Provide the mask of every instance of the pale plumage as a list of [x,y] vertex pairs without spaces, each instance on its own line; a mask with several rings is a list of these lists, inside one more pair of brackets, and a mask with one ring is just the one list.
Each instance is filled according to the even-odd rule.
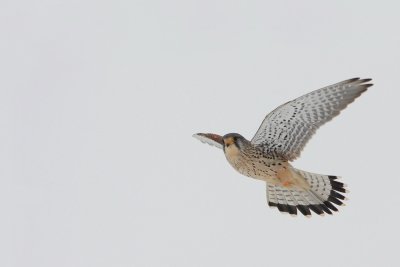
[[339,177],[310,173],[296,169],[288,162],[297,158],[308,141],[319,127],[336,116],[345,108],[373,84],[368,83],[372,79],[365,79],[353,78],[312,92],[295,99],[280,106],[267,115],[252,140],[248,141],[239,134],[229,134],[222,136],[215,134],[197,134],[193,136],[201,141],[223,149],[228,162],[238,171],[247,176],[267,182],[267,191],[268,205],[277,207],[281,211],[296,215],[298,210],[306,216],[311,215],[310,209],[321,216],[325,213],[331,214],[338,209],[332,204],[341,205],[345,197],[340,193],[345,193],[344,184],[336,181]]
[[362,79],[354,78],[314,91],[295,99],[280,106],[266,116],[257,132],[251,141],[254,145],[261,146],[267,154],[290,160],[297,158],[307,142],[319,127],[336,116],[349,104],[356,98],[366,91],[371,84],[366,84],[372,79]]

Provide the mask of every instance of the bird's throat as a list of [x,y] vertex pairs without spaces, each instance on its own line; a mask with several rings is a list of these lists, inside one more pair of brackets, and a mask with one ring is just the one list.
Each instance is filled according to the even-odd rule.
[[225,147],[225,155],[228,161],[231,163],[236,161],[240,155],[240,151],[238,147],[235,145],[230,145],[229,147]]

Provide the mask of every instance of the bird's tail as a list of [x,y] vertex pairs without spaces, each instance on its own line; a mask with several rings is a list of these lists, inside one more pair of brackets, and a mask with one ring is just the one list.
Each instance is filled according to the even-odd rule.
[[345,204],[341,201],[347,199],[341,194],[349,191],[344,188],[346,185],[341,182],[337,181],[340,177],[336,176],[316,174],[296,169],[294,169],[299,175],[306,179],[310,187],[308,190],[295,189],[271,185],[267,183],[267,198],[269,206],[278,208],[282,212],[286,212],[292,215],[297,215],[297,209],[305,216],[311,216],[311,211],[323,216],[325,213],[332,214],[332,211],[336,212],[338,210],[335,205],[341,206]]

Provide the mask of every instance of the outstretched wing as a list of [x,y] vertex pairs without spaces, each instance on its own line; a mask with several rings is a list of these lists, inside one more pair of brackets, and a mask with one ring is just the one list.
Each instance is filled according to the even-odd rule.
[[273,156],[288,160],[293,160],[297,158],[308,141],[320,126],[339,114],[346,106],[352,102],[372,85],[368,83],[372,79],[364,79],[354,78],[316,90],[284,104],[280,106],[267,115],[255,135],[251,140],[252,144],[259,146],[266,153]]
[[206,133],[196,133],[198,134],[194,134],[193,137],[199,140],[204,143],[217,147],[221,149],[223,148],[223,141],[222,136],[216,134]]

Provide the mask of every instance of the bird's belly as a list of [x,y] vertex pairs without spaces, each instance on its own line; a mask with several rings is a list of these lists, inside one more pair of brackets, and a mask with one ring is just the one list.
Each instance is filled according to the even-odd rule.
[[264,181],[272,185],[279,186],[287,188],[291,188],[308,189],[309,185],[304,178],[300,176],[295,172],[293,168],[288,162],[275,159],[268,159],[264,158],[262,159],[248,160],[242,158],[238,158],[235,160],[230,162],[233,167],[240,173],[246,176],[256,179]]
[[240,173],[244,175],[255,179],[262,180],[268,182],[272,184],[280,184],[281,182],[278,176],[279,171],[288,163],[274,159],[268,159],[264,158],[260,159],[255,159],[253,160],[238,156],[234,158],[227,158],[232,167]]

